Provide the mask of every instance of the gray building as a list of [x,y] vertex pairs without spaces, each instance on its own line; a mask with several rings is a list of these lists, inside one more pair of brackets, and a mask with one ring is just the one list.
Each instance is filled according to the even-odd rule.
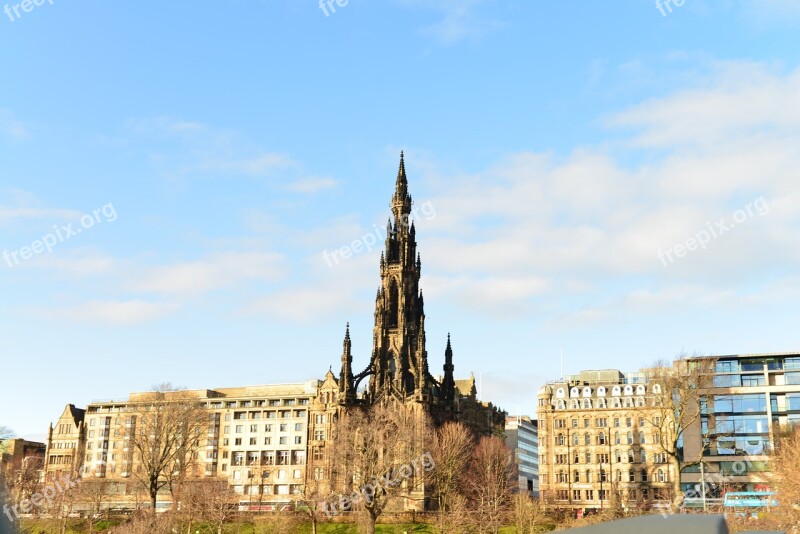
[[535,497],[539,498],[538,439],[538,421],[527,416],[508,417],[505,424],[506,444],[514,453],[514,459],[517,467],[518,487],[520,492],[526,492]]

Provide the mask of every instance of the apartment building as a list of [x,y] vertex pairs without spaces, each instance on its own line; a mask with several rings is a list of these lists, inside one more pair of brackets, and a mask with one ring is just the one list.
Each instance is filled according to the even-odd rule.
[[687,458],[703,457],[702,463],[684,468],[681,477],[682,489],[689,491],[703,481],[712,498],[719,497],[726,491],[764,491],[770,488],[767,459],[774,446],[780,428],[800,422],[800,353],[779,353],[712,356],[692,359],[700,364],[711,359],[714,371],[712,387],[701,401],[701,417],[685,431],[684,447]]
[[513,451],[517,478],[517,491],[528,494],[534,497],[539,497],[539,471],[538,462],[539,458],[538,443],[538,421],[527,416],[507,417],[505,425],[506,445]]
[[[193,475],[226,478],[236,493],[241,494],[243,506],[261,506],[268,509],[276,502],[288,502],[304,485],[309,421],[309,403],[317,394],[319,381],[311,380],[303,383],[195,390],[179,393],[193,399],[208,412],[208,424],[204,426],[206,434],[202,436]],[[83,411],[68,405],[55,427],[51,427],[46,460],[48,475],[53,476],[60,470],[77,467],[82,477],[109,481],[109,493],[119,496],[117,506],[141,497],[141,487],[132,476],[136,460],[125,431],[135,427],[142,408],[152,397],[151,393],[132,393],[126,400],[91,403]],[[169,494],[165,491],[162,506],[169,507]]]
[[538,392],[538,426],[539,482],[541,498],[554,506],[571,509],[579,513],[611,507],[629,508],[650,507],[669,501],[672,483],[678,475],[668,461],[659,444],[658,428],[652,422],[660,423],[656,404],[662,393],[660,384],[650,383],[640,373],[624,374],[617,370],[584,371],[544,386]]

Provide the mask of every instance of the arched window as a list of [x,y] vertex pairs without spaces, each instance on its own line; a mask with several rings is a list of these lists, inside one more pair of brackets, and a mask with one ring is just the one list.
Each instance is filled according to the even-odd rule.
[[566,409],[565,402],[563,399],[559,399],[557,402],[556,409],[561,410],[562,410]]
[[571,399],[570,404],[571,409],[576,410],[580,408],[579,401],[578,399]]
[[588,446],[591,445],[591,437],[589,433],[587,431],[584,435],[584,445]]
[[604,386],[600,386],[597,390],[597,396],[602,397],[606,395],[606,389]]
[[598,435],[598,444],[603,445],[607,444],[606,443],[606,437],[605,433],[601,431]]
[[575,446],[579,445],[579,435],[576,433],[575,432],[572,436],[572,445]]
[[587,399],[589,398],[583,400],[583,408],[586,409],[590,409],[592,408],[591,399]]
[[579,470],[575,470],[573,473],[573,482],[577,483],[580,482]]
[[598,400],[597,398],[597,407],[601,409],[605,409],[607,406],[606,401],[607,400],[603,398],[599,398]]
[[628,445],[633,444],[633,436],[631,431],[627,432],[627,443],[630,444]]
[[635,481],[635,477],[634,472],[631,468],[628,472],[628,476],[629,482],[633,482]]
[[658,469],[657,474],[658,479],[657,477],[658,482],[666,482],[666,478],[665,473],[663,469]]
[[590,464],[591,464],[591,452],[588,450],[586,450],[585,453],[585,463]]
[[617,445],[621,443],[621,440],[619,432],[615,432],[614,437],[614,444],[618,444]]
[[587,469],[585,473],[586,477],[586,481],[587,483],[591,483],[592,481],[592,471]]
[[622,471],[618,469],[616,472],[616,480],[619,482],[623,481],[622,480]]
[[646,442],[646,435],[644,431],[640,431],[639,434],[639,443],[641,444],[645,444]]
[[570,391],[570,397],[578,397],[579,395],[579,390],[577,387],[573,387]]
[[389,293],[388,318],[388,327],[396,327],[398,324],[399,306],[398,287],[395,279],[392,279],[390,283]]
[[573,463],[575,464],[579,464],[580,462],[580,456],[578,451],[575,451],[573,455]]
[[557,436],[557,445],[562,446],[565,444],[564,441],[564,435],[559,433]]
[[630,463],[634,463],[634,451],[631,449],[630,448],[627,452],[627,456],[629,464]]
[[645,401],[644,397],[637,397],[636,400],[636,406],[639,407],[645,407]]
[[633,401],[630,397],[626,397],[624,400],[624,407],[628,408],[633,407]]
[[563,470],[560,470],[558,474],[558,480],[560,483],[564,483],[568,482],[566,474]]
[[605,470],[606,469],[601,468],[600,471],[600,482],[608,482],[607,478],[607,474]]
[[647,459],[646,452],[644,448],[643,447],[640,451],[640,462],[642,463],[646,463]]
[[621,402],[619,398],[614,398],[612,404],[613,408],[621,408]]
[[622,459],[621,453],[619,449],[616,449],[614,455],[615,453],[615,462],[617,463],[621,463]]
[[648,480],[648,476],[647,471],[646,469],[642,469],[641,472],[641,481],[643,482],[647,482]]
[[653,384],[653,393],[656,394],[661,394],[661,387],[659,384],[655,384],[654,386]]

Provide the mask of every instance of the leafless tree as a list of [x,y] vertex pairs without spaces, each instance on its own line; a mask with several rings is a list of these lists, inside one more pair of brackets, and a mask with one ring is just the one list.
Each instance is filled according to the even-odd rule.
[[425,442],[430,430],[429,418],[423,411],[414,409],[393,401],[388,401],[366,409],[355,409],[342,415],[336,427],[333,451],[332,486],[341,496],[337,501],[327,503],[339,512],[355,508],[365,511],[365,529],[368,534],[374,534],[375,524],[392,498],[412,499],[412,493],[424,486],[424,468]]
[[434,432],[434,438],[431,442],[430,451],[436,466],[430,474],[431,490],[437,504],[437,526],[443,534],[455,531],[459,528],[458,523],[463,521],[466,505],[462,489],[463,483],[472,452],[475,446],[475,440],[471,431],[462,423],[448,422]]
[[74,499],[84,505],[88,505],[87,514],[88,531],[92,533],[96,519],[104,512],[105,505],[110,501],[110,494],[111,484],[107,481],[103,479],[85,479],[72,491],[75,491]]
[[207,479],[193,480],[186,483],[182,491],[181,510],[189,519],[189,527],[186,532],[190,532],[192,519],[204,520],[209,522],[216,527],[218,534],[222,533],[223,525],[237,513],[236,504],[238,497],[224,478],[205,478]]
[[526,493],[515,493],[512,499],[512,511],[517,534],[534,534],[539,528],[546,516],[546,510],[543,504]]
[[511,451],[501,438],[484,436],[480,440],[473,452],[469,471],[470,475],[469,482],[470,498],[473,509],[477,511],[479,531],[497,534],[510,505],[513,485],[513,478],[515,470]]
[[312,534],[317,534],[317,526],[323,513],[324,504],[331,496],[327,490],[327,486],[321,478],[322,474],[318,475],[314,473],[307,473],[306,480],[302,490],[296,495],[299,510],[303,512],[308,518],[311,523]]
[[153,392],[148,394],[133,406],[127,417],[120,417],[121,430],[129,441],[130,448],[134,451],[132,474],[146,489],[150,497],[151,515],[155,517],[159,491],[166,487],[170,489],[176,502],[180,485],[186,478],[197,474],[197,456],[201,438],[205,435],[209,421],[207,413],[195,397],[185,391],[172,389],[170,385],[161,385]]
[[797,472],[800,465],[800,425],[794,425],[782,431],[778,439],[776,450],[771,460],[771,466],[774,478],[773,485],[777,492],[776,496],[780,507],[776,512],[782,523],[782,528],[795,528],[795,532],[800,531],[800,484],[800,477]]
[[[709,430],[703,432],[701,423],[702,407],[714,386],[713,379],[716,362],[714,358],[682,356],[674,362],[659,361],[646,370],[650,391],[649,408],[643,411],[648,424],[655,429],[654,437],[660,453],[665,454],[672,469],[672,507],[677,510],[683,499],[680,484],[680,476],[682,469],[698,465],[702,460],[703,452],[709,445]],[[688,428],[696,428],[700,434],[700,449],[691,458],[686,455],[681,443]]]

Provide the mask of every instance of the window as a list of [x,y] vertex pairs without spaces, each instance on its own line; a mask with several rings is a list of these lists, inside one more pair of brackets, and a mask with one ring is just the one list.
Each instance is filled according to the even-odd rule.
[[318,441],[321,441],[325,439],[325,431],[323,430],[316,430],[314,433],[314,439]]
[[294,439],[294,444],[302,444],[302,436],[295,436]]
[[287,444],[287,438],[286,436],[283,436],[279,437],[279,444],[281,445],[283,445]]
[[641,463],[645,463],[647,460],[646,452],[645,449],[642,448],[640,451],[640,461]]
[[[596,426],[602,428],[607,427],[607,418],[598,418],[596,421]],[[799,404],[800,406],[800,403],[798,403]]]
[[606,437],[605,433],[601,431],[598,436],[598,444],[602,445],[606,444]]
[[607,475],[605,469],[600,469],[600,482],[608,482]]
[[619,444],[621,443],[620,433],[619,432],[615,432],[614,437],[614,444],[620,445]]
[[235,438],[235,445],[237,446],[241,446],[242,444],[242,438]]
[[325,476],[325,469],[321,467],[315,467],[313,474],[314,480],[324,480]]
[[621,453],[618,449],[614,452],[616,464],[617,463],[621,463],[622,462],[622,458]]
[[257,438],[253,437],[252,436],[249,440],[249,444],[252,446],[253,445],[257,445]]
[[604,398],[600,398],[598,399],[597,400],[597,407],[601,409],[603,409],[607,408],[607,404],[605,399]]
[[634,463],[635,459],[634,458],[634,452],[632,449],[628,449],[627,454],[627,459],[629,463]]
[[573,418],[572,420],[571,418],[571,427],[574,428],[578,428],[578,422],[577,418]]
[[577,483],[581,481],[580,480],[579,471],[575,470],[573,473],[573,482]]
[[594,490],[585,490],[586,498],[587,501],[591,501],[594,500]]
[[633,436],[632,432],[628,431],[626,435],[627,440],[627,444],[633,444]]
[[620,419],[619,417],[615,417],[614,420],[614,427],[616,428],[620,427]]
[[264,431],[267,432],[272,432],[273,429],[273,425],[271,424],[266,424],[264,427]]
[[258,426],[257,424],[254,424],[250,425],[250,432],[254,433],[257,432],[258,432]]
[[641,428],[645,426],[646,422],[644,417],[639,417],[638,424],[639,427]]
[[591,483],[592,481],[592,471],[590,470],[586,470],[585,474],[587,483]]
[[243,431],[243,425],[236,425],[235,430],[236,433],[242,433]]
[[663,469],[658,469],[657,474],[657,478],[658,482],[666,482],[666,478],[665,473]]
[[581,490],[573,490],[572,493],[572,499],[576,501],[580,501],[581,499]]
[[591,464],[591,454],[589,450],[585,451],[585,463],[590,464]]
[[555,422],[554,428],[560,429],[562,428],[566,428],[566,421],[563,419],[556,419]]
[[584,418],[583,423],[584,428],[589,428],[590,426],[590,419],[588,418]]
[[279,425],[279,431],[282,432],[287,432],[288,430],[288,425],[284,423]]
[[591,436],[588,432],[584,434],[584,445],[588,446],[591,445]]
[[303,429],[303,424],[301,423],[295,423],[294,429],[297,433],[297,431],[302,431]]
[[572,445],[575,446],[579,445],[579,435],[576,433],[575,432],[572,436]]
[[642,469],[641,472],[641,481],[643,482],[647,482],[648,480],[648,475],[646,469]]

